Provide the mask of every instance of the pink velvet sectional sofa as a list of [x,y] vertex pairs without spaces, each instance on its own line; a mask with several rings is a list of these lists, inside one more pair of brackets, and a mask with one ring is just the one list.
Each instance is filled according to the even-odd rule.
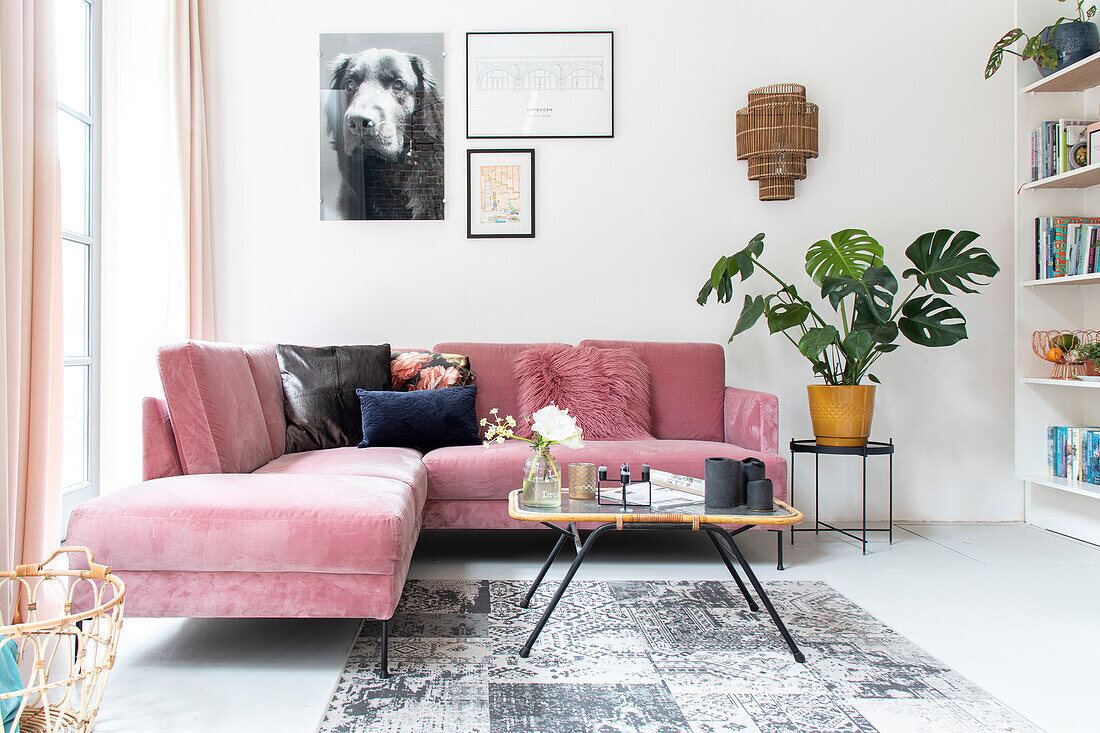
[[[192,341],[161,347],[158,362],[165,397],[144,400],[144,482],[101,495],[73,510],[66,542],[87,547],[127,583],[127,614],[140,617],[339,617],[382,619],[384,673],[387,621],[397,607],[420,530],[532,528],[507,517],[507,493],[518,486],[520,469],[530,450],[526,444],[445,447],[423,454],[411,448],[341,448],[286,454],[282,381],[273,344],[241,345]],[[589,441],[582,450],[557,449],[561,462],[585,461],[612,466],[648,463],[655,469],[700,476],[706,456],[761,457],[779,498],[786,498],[786,462],[778,453],[778,401],[774,395],[725,386],[724,349],[716,344],[586,341],[579,345],[633,350],[648,368],[652,382],[651,408],[653,441]],[[437,343],[434,351],[467,355],[476,377],[478,418],[493,408],[519,417],[512,361],[529,344]]]

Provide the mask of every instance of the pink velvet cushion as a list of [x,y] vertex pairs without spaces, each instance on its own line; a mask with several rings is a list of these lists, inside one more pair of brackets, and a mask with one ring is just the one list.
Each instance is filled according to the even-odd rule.
[[665,439],[722,441],[724,437],[724,401],[725,371],[723,346],[711,343],[681,343],[586,340],[579,345],[603,348],[625,348],[635,352],[648,368],[652,385],[651,409],[653,434],[658,438]]
[[[607,466],[614,472],[622,462],[629,463],[634,471],[640,471],[642,463],[649,463],[653,469],[702,477],[705,458],[715,456],[739,459],[754,455],[765,462],[767,477],[773,480],[776,496],[782,499],[786,496],[786,463],[782,456],[750,450],[723,442],[668,440],[641,440],[637,441],[586,441],[585,447],[580,449],[554,448],[552,453],[561,463],[566,474],[565,466],[571,462],[589,462]],[[502,445],[446,447],[429,452],[423,458],[428,471],[428,500],[449,499],[481,500],[506,498],[510,491],[520,487],[523,463],[531,453],[529,445],[512,440]]]
[[142,424],[143,442],[143,481],[170,476],[182,475],[183,471],[170,420],[166,403],[160,399],[152,397],[145,397],[142,402],[143,418]]
[[[630,440],[653,439],[650,429],[650,386],[649,373],[644,363],[630,350],[542,344],[519,353],[514,360],[519,408],[522,414],[529,415],[551,403],[568,410],[582,430],[585,440]],[[528,436],[532,433],[522,420],[517,434]]]
[[268,433],[274,459],[284,454],[285,447],[286,424],[283,400],[283,385],[274,343],[261,343],[257,344],[243,345],[243,349],[254,381]]
[[215,342],[190,341],[161,347],[158,352],[158,365],[183,470],[188,474],[248,472],[270,461],[273,456],[269,433],[249,364],[242,346]]
[[419,451],[410,448],[396,447],[371,447],[360,449],[353,446],[285,454],[256,470],[254,474],[313,474],[367,476],[399,480],[413,486],[423,487],[426,483],[426,471]]
[[489,409],[498,408],[503,415],[512,414],[518,419],[521,414],[518,408],[513,362],[514,356],[534,345],[529,343],[501,343],[445,342],[433,346],[434,352],[461,354],[469,357],[471,369],[477,376],[478,391],[475,406],[476,417],[480,419],[489,417]]
[[69,544],[91,547],[97,561],[124,570],[176,570],[226,572],[293,572],[395,574],[408,564],[420,528],[419,518],[424,499],[424,484],[411,487],[402,481],[364,476],[217,474],[181,476],[154,480],[115,491],[77,506],[71,515],[67,537]]

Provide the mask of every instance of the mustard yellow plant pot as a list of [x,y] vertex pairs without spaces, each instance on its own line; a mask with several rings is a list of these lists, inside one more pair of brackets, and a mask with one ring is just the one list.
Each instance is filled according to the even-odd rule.
[[824,385],[807,385],[810,415],[814,432],[818,445],[842,447],[865,445],[869,437],[873,415],[875,391],[875,385],[836,386]]

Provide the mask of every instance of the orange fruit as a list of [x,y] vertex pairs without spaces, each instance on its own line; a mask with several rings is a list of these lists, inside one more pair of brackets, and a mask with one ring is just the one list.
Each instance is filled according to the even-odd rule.
[[1047,352],[1046,357],[1049,361],[1056,362],[1060,362],[1064,355],[1061,349],[1056,346],[1053,347]]

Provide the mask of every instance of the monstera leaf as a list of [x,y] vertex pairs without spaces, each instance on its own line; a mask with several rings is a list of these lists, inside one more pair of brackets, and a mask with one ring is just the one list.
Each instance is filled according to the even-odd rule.
[[742,332],[752,327],[764,313],[766,308],[763,296],[758,296],[754,299],[746,294],[742,311],[729,340],[732,342],[733,338]]
[[817,327],[809,329],[798,342],[798,350],[805,356],[816,363],[816,359],[839,335],[837,329],[830,325],[823,327]]
[[915,266],[902,273],[904,278],[915,276],[919,285],[924,286],[939,294],[950,294],[953,289],[966,293],[976,293],[975,289],[970,288],[967,284],[980,285],[988,284],[974,280],[975,276],[993,277],[999,272],[999,268],[988,251],[980,247],[967,247],[980,235],[971,231],[954,232],[945,228],[919,236],[906,250],[906,254]]
[[805,269],[817,286],[821,286],[825,278],[847,276],[858,280],[869,267],[883,264],[884,248],[863,229],[846,229],[835,233],[827,240],[819,240],[808,248],[805,258]]
[[697,296],[696,300],[699,305],[705,305],[711,294],[716,292],[718,301],[722,303],[728,303],[733,297],[733,277],[739,274],[743,282],[754,272],[753,256],[759,256],[763,250],[764,233],[758,233],[749,242],[747,246],[740,251],[732,255],[721,257],[716,263],[712,269],[710,278],[704,283]]
[[803,324],[810,315],[810,309],[805,303],[799,302],[792,303],[780,302],[773,305],[770,302],[774,295],[768,298],[766,309],[766,316],[770,333],[774,334]]
[[929,347],[945,347],[967,338],[965,319],[962,313],[941,298],[928,295],[911,299],[902,309],[902,316],[898,322],[901,333],[914,343]]
[[849,295],[856,295],[856,311],[869,315],[874,322],[884,324],[890,320],[893,298],[898,288],[897,280],[889,269],[883,265],[866,268],[859,280],[846,275],[837,277],[827,276],[823,282],[821,292],[822,298],[827,298],[834,310],[838,309],[840,302]]

